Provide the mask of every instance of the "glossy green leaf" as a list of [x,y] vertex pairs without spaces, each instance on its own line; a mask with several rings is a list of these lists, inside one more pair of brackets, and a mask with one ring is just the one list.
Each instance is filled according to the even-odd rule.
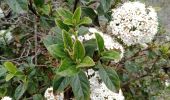
[[106,66],[104,66],[99,63],[97,66],[98,68],[99,66],[99,74],[102,80],[106,85],[108,89],[111,89],[109,90],[116,92],[114,91],[119,90],[120,86],[120,82],[119,77],[114,69],[110,67]]
[[84,58],[85,54],[85,49],[82,43],[78,40],[76,40],[73,46],[73,50],[74,54],[73,52],[74,58],[76,60],[82,60]]
[[120,53],[116,51],[106,51],[102,52],[102,58],[101,56],[102,59],[111,60],[119,59],[120,57]]
[[77,68],[84,67],[90,67],[95,65],[95,63],[92,58],[91,58],[88,56],[86,56],[82,61],[81,63],[77,65]]
[[73,42],[71,36],[67,31],[63,30],[62,33],[63,40],[65,48],[69,49],[70,50],[71,50],[73,46]]
[[81,71],[80,73],[76,75],[72,78],[71,85],[74,95],[76,99],[77,100],[90,100],[90,85],[87,77],[84,72]]
[[56,72],[57,75],[64,76],[72,76],[78,73],[79,71],[79,69],[77,69],[75,64],[74,63],[74,62],[69,59],[65,58],[67,59],[65,59],[61,61],[61,65],[59,67]]
[[6,80],[7,81],[11,80],[14,76],[14,74],[7,74],[5,81]]
[[69,31],[69,28],[66,24],[62,23],[64,22],[58,19],[56,19],[55,22],[58,27],[67,31]]
[[63,8],[59,8],[57,11],[58,14],[65,19],[72,19],[73,16],[72,12],[69,11]]
[[15,74],[17,71],[17,69],[15,65],[11,62],[5,62],[4,65],[7,70],[11,73]]
[[104,51],[104,41],[101,35],[97,33],[95,33],[97,45],[98,45],[98,48],[100,52]]
[[64,91],[65,88],[69,85],[71,81],[69,77],[64,77],[56,75],[53,81],[53,86],[54,90],[56,90],[60,92]]
[[76,21],[75,23],[78,24],[80,20],[81,14],[81,7],[78,7],[75,11],[73,15],[72,19]]
[[63,23],[67,25],[71,25],[72,27],[74,25],[72,21],[72,19],[65,19]]
[[59,44],[54,44],[49,46],[48,45],[47,49],[52,56],[56,58],[63,58],[67,57],[67,55],[65,51],[64,52],[64,48],[63,45]]
[[26,0],[5,0],[12,10],[17,13],[25,13],[28,9],[28,1]]
[[89,24],[93,23],[92,22],[92,21],[89,17],[85,17],[81,19],[78,25]]

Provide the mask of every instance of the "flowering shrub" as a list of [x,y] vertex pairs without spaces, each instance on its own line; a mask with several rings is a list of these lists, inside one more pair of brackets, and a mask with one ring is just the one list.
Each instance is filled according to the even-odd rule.
[[168,40],[158,38],[165,32],[160,23],[158,27],[158,17],[156,12],[151,6],[147,6],[140,2],[123,2],[123,0],[52,0],[3,0],[0,8],[0,21],[2,22],[0,30],[0,56],[0,98],[3,100],[41,100],[45,99],[50,100],[67,100],[71,99],[82,100],[134,100],[138,99],[143,100],[157,99],[165,96],[162,91],[168,91],[169,87],[169,71],[170,45]]

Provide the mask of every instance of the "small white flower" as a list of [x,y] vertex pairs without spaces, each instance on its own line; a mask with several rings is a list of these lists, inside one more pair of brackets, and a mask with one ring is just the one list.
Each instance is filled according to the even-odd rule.
[[116,36],[122,40],[125,44],[129,46],[131,45],[148,43],[151,42],[158,30],[158,23],[157,14],[155,10],[151,7],[147,7],[143,4],[139,2],[127,2],[118,8],[113,10],[112,15],[112,20],[110,23],[110,27],[112,30],[112,34]]
[[5,17],[3,12],[1,8],[0,9],[0,18],[1,18]]
[[[107,100],[104,98],[108,98],[108,100],[115,100],[113,99],[120,100],[124,100],[124,97],[122,92],[120,88],[119,93],[115,93],[108,89],[104,83],[105,82],[101,82],[101,79],[99,75],[98,71],[94,71],[93,69],[88,69],[88,72],[94,72],[94,76],[90,77],[89,81],[90,83],[90,89],[91,93],[90,96],[91,100]],[[86,73],[87,77],[88,76],[92,74]]]
[[11,100],[13,99],[7,96],[4,97],[0,100]]
[[170,80],[165,80],[165,86],[168,87],[170,86]]
[[49,87],[51,88],[47,88],[47,90],[45,92],[44,97],[48,100],[55,100],[55,97],[53,93],[53,87]]
[[[5,41],[8,43],[10,43],[12,39],[13,38],[12,33],[7,30],[0,30],[0,43],[3,43],[4,45]],[[5,39],[5,40],[4,41],[4,39]]]

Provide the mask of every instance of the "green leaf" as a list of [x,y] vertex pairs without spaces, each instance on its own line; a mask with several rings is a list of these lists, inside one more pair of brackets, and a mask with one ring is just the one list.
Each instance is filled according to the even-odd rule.
[[11,73],[15,74],[17,71],[17,69],[15,65],[11,62],[5,62],[4,65],[7,70]]
[[71,85],[74,95],[76,99],[77,100],[90,100],[90,87],[88,79],[84,72],[81,71],[80,73],[76,75],[72,78]]
[[82,61],[81,63],[77,65],[77,68],[84,67],[90,67],[95,65],[95,63],[92,58],[91,58],[88,56],[86,56]]
[[69,77],[64,77],[56,75],[53,82],[53,86],[54,90],[56,90],[60,92],[63,92],[65,88],[69,85],[71,81]]
[[26,0],[6,0],[7,4],[11,7],[9,8],[12,8],[13,11],[17,13],[25,13],[28,9],[28,1]]
[[92,21],[89,17],[85,17],[81,19],[78,25],[89,24],[93,23],[92,22]]
[[80,70],[76,68],[76,66],[73,61],[70,61],[72,60],[67,58],[61,61],[61,65],[59,67],[56,72],[57,75],[66,76],[72,76],[78,73],[79,71]]
[[42,14],[49,15],[51,11],[51,5],[49,4],[44,4],[46,5],[41,5],[43,6],[38,9],[42,12]]
[[73,46],[73,50],[74,54],[73,52],[74,58],[74,59],[79,61],[83,59],[85,55],[85,49],[82,43],[78,40],[76,40]]
[[99,15],[103,15],[104,14],[110,9],[111,5],[114,0],[100,0],[100,4],[97,9],[97,10],[99,14]]
[[69,31],[69,28],[66,24],[62,23],[64,22],[58,19],[56,19],[55,22],[58,27],[67,31]]
[[27,85],[27,83],[22,84],[22,83],[16,88],[14,96],[16,100],[19,100],[25,92],[27,88],[28,83]]
[[5,81],[6,80],[7,81],[11,80],[14,76],[14,74],[7,74]]
[[99,66],[99,74],[102,80],[106,85],[108,89],[111,89],[109,90],[116,92],[114,91],[119,90],[120,86],[120,82],[119,77],[114,69],[110,67],[106,66],[104,66],[99,63],[97,66],[98,68]]
[[105,51],[103,52],[102,53],[102,58],[101,56],[102,59],[111,60],[120,59],[120,53],[116,51]]
[[67,25],[71,25],[72,27],[74,25],[72,21],[72,19],[65,19],[63,23]]
[[73,42],[71,37],[69,33],[67,31],[63,30],[62,33],[63,40],[65,48],[68,48],[66,49],[71,50],[73,46]]
[[44,4],[44,0],[34,0],[34,4],[38,7],[42,6]]
[[76,24],[78,24],[80,20],[81,14],[81,7],[78,7],[75,11],[73,16],[72,19],[76,21]]
[[101,35],[97,33],[95,33],[96,40],[98,47],[98,48],[100,52],[104,51],[104,41]]
[[40,94],[37,94],[33,95],[33,100],[43,100],[43,96]]
[[67,57],[67,54],[65,53],[63,45],[59,44],[54,44],[49,46],[48,45],[47,49],[52,56],[56,58],[63,58]]
[[4,67],[0,65],[0,77],[5,75],[5,74],[7,71]]
[[64,18],[65,19],[72,19],[73,15],[72,12],[69,11],[63,8],[59,8],[57,11],[57,12],[59,15],[60,16]]
[[91,39],[93,40],[89,40],[84,43],[84,45],[87,57],[88,56],[93,57],[94,53],[97,48],[96,41],[95,39]]

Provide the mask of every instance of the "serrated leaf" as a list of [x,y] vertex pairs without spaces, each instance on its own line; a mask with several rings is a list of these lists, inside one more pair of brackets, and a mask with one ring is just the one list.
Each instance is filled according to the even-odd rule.
[[97,33],[95,33],[96,40],[98,48],[100,52],[104,51],[104,41],[101,35]]
[[67,57],[67,55],[65,51],[64,52],[64,48],[63,45],[59,44],[54,44],[49,46],[48,45],[47,49],[52,56],[56,58],[63,58]]
[[90,85],[87,77],[84,72],[81,71],[80,73],[76,75],[72,78],[71,85],[74,95],[76,99],[77,100],[90,100]]
[[116,51],[106,51],[102,52],[102,57],[100,58],[108,60],[113,60],[120,59],[120,53]]
[[64,91],[65,88],[69,85],[71,81],[69,77],[64,77],[56,75],[55,79],[54,77],[53,86],[54,90],[56,90],[60,92]]
[[72,19],[76,21],[75,23],[78,24],[80,20],[81,14],[81,7],[78,7],[75,11],[73,15]]
[[69,31],[69,28],[66,24],[62,23],[64,22],[58,19],[56,19],[55,22],[58,27],[67,31]]
[[76,68],[76,66],[73,61],[70,61],[72,60],[67,58],[61,61],[61,65],[59,67],[56,72],[57,75],[64,76],[72,76],[78,73],[79,71],[80,70]]
[[14,76],[14,74],[7,74],[5,81],[6,80],[7,81],[11,80]]
[[76,40],[73,46],[73,50],[74,54],[73,52],[74,58],[76,60],[82,60],[84,58],[85,54],[85,49],[82,43],[78,40]]
[[85,17],[81,19],[78,25],[89,24],[93,23],[92,22],[92,21],[89,17]]
[[77,65],[77,68],[86,67],[90,67],[95,65],[95,63],[92,58],[91,58],[88,56],[86,56],[82,61],[81,63]]
[[63,40],[65,48],[69,49],[70,50],[71,50],[73,46],[73,42],[71,37],[69,33],[67,31],[63,30],[62,33]]
[[15,65],[11,62],[8,62],[8,61],[4,63],[5,68],[11,73],[15,74],[17,71],[17,69]]
[[99,74],[103,82],[106,84],[107,88],[114,92],[117,90],[119,90],[120,86],[120,82],[119,77],[114,69],[110,67],[106,66],[104,66],[99,63],[97,66],[98,68],[99,66]]
[[65,19],[72,19],[73,16],[72,12],[69,11],[63,8],[59,8],[57,11],[58,14]]
[[7,3],[14,12],[19,13],[25,13],[28,9],[28,1],[26,0],[6,0]]

